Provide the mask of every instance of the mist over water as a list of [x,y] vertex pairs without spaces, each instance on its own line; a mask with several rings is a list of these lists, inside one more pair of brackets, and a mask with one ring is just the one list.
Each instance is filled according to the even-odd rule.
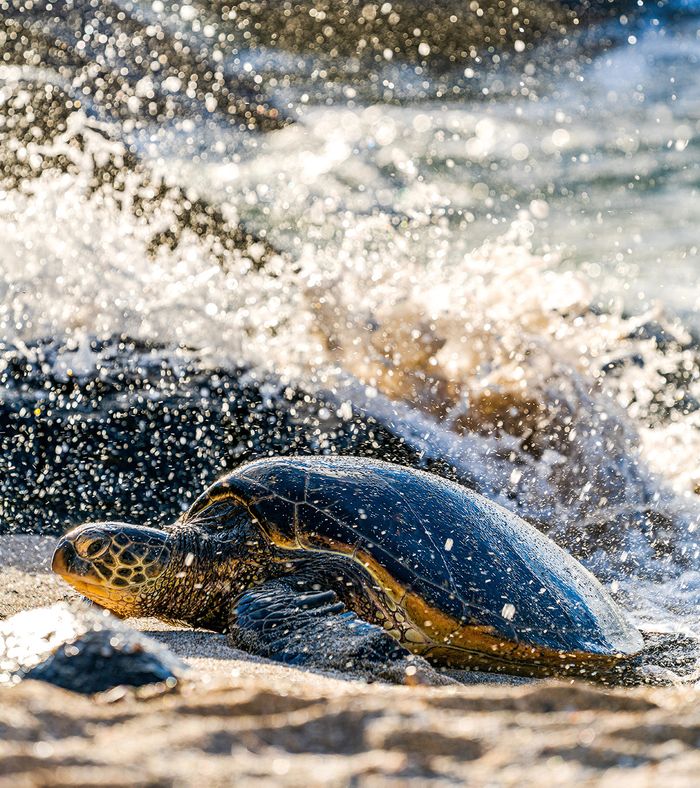
[[[700,352],[697,345],[700,113],[698,22],[691,6],[593,21],[587,29],[532,42],[523,32],[492,53],[480,46],[446,63],[422,32],[405,52],[379,47],[369,63],[341,46],[332,74],[322,51],[249,41],[219,4],[113,4],[101,15],[90,3],[73,4],[85,34],[77,44],[69,39],[74,21],[61,22],[46,6],[4,3],[4,43],[22,30],[35,57],[6,57],[1,67],[0,302],[6,413],[69,413],[94,381],[110,381],[114,369],[188,368],[178,385],[240,368],[261,387],[273,412],[296,390],[319,407],[300,422],[315,439],[302,450],[347,451],[357,445],[337,442],[343,426],[368,418],[410,449],[412,462],[431,463],[532,521],[586,562],[644,627],[699,634],[700,582],[697,527],[700,517]],[[128,382],[115,397],[127,413],[150,397],[168,403],[166,390],[120,372]],[[257,444],[254,434],[225,449],[224,462],[284,448],[282,440]],[[407,460],[377,437],[363,448],[389,460]],[[179,450],[185,470],[199,450],[193,433]],[[117,494],[97,473],[84,496]],[[3,526],[11,530],[20,499],[3,505]],[[215,431],[220,399],[202,407]],[[192,477],[188,496],[218,469]],[[117,346],[99,341],[122,336],[141,342]],[[61,453],[41,462],[60,471]]]

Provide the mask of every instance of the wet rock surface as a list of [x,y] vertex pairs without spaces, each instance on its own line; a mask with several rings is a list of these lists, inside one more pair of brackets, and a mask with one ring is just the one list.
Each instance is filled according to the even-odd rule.
[[[185,30],[172,30],[164,18],[137,3],[103,2],[98,4],[87,0],[70,0],[60,6],[46,1],[5,0],[1,5],[0,32],[3,42],[3,64],[31,65],[54,69],[63,80],[77,87],[76,99],[86,103],[92,111],[105,118],[125,120],[143,114],[154,122],[187,116],[207,98],[208,111],[218,122],[238,124],[242,130],[271,130],[286,124],[284,115],[243,70],[229,67],[213,54],[215,49]],[[149,68],[151,61],[157,62],[157,67]]]
[[186,668],[163,645],[143,635],[105,611],[76,602],[72,604],[58,603],[50,607],[37,608],[21,612],[0,623],[0,684],[15,684],[26,679],[34,679],[83,694],[101,692],[122,685],[137,687],[149,684],[162,683],[167,687],[173,687]]
[[510,7],[494,2],[467,4],[454,0],[426,5],[415,0],[401,0],[391,3],[358,3],[351,1],[305,0],[293,3],[280,3],[263,0],[237,2],[233,0],[218,0],[210,5],[225,19],[229,18],[230,29],[248,33],[247,42],[251,45],[274,47],[294,52],[359,58],[366,63],[380,62],[395,58],[410,63],[428,65],[444,70],[473,58],[476,52],[508,51],[515,41],[535,44],[610,15],[627,4],[619,2],[612,4],[590,1],[570,3],[553,0],[519,3],[517,15]]
[[[9,471],[0,479],[0,528],[18,532],[61,533],[70,525],[93,519],[120,519],[144,524],[171,521],[214,479],[246,460],[263,456],[335,452],[380,457],[418,466],[428,464],[386,425],[334,403],[271,379],[262,380],[245,368],[205,369],[167,349],[145,345],[124,337],[80,346],[51,341],[1,349],[4,367],[0,375],[5,394],[0,406],[0,448]],[[447,464],[429,463],[432,470],[447,470]]]
[[80,92],[60,78],[45,71],[37,73],[19,70],[0,73],[0,187],[26,194],[37,188],[32,182],[47,175],[75,178],[82,183],[81,199],[112,203],[132,214],[137,221],[149,227],[148,255],[152,259],[162,250],[175,251],[188,234],[198,239],[207,252],[225,271],[243,258],[252,269],[262,268],[280,253],[261,234],[248,228],[220,206],[155,171],[136,150],[131,139],[113,124],[102,120],[103,114],[85,106]]

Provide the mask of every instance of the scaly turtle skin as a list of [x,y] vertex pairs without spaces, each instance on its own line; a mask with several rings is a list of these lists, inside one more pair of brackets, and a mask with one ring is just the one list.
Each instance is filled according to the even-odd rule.
[[565,551],[520,518],[470,490],[430,474],[378,461],[346,457],[271,458],[246,464],[208,488],[177,523],[163,530],[115,523],[84,524],[60,539],[52,568],[88,598],[122,616],[147,616],[227,632],[233,646],[286,662],[361,672],[374,676],[400,679],[410,660],[426,674],[431,670],[421,657],[436,665],[528,675],[573,674],[604,678],[644,646],[639,632],[628,624],[600,583]]

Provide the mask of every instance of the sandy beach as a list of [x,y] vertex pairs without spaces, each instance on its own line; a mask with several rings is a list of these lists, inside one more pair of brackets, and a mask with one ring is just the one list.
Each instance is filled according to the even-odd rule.
[[[308,606],[331,605],[324,591],[380,607],[376,619],[434,655],[493,649],[505,665],[557,650],[633,657],[626,677],[683,685],[619,687],[461,672],[442,686],[381,684],[344,674],[292,668],[230,648],[224,635],[137,618],[128,623],[165,646],[184,664],[177,682],[81,695],[33,679],[11,684],[36,648],[64,638],[59,607],[0,633],[0,786],[426,786],[700,786],[700,82],[700,0],[521,0],[517,3],[410,0],[117,2],[8,0],[0,15],[0,624],[20,612],[80,599],[49,567],[56,535],[81,523],[131,523],[162,528],[179,520],[208,538],[178,537],[176,562],[164,573],[129,546],[85,541],[77,554],[113,567],[116,588],[159,577],[155,605],[133,607],[210,623],[241,584],[268,578],[267,563],[292,561],[303,592],[319,585]],[[111,678],[114,655],[139,653],[131,631],[121,640],[103,628],[77,656],[79,678]],[[329,629],[296,626],[295,641],[353,666]],[[288,607],[263,608],[265,633],[276,638]],[[219,557],[242,571],[208,585]],[[245,463],[278,457],[257,481]],[[434,481],[408,482],[409,469],[432,472]],[[201,495],[229,474],[238,474],[214,495]],[[474,626],[476,646],[452,624]]]
[[[516,686],[488,685],[440,688],[402,687],[364,683],[287,668],[231,650],[221,635],[172,629],[150,619],[133,622],[163,641],[190,666],[189,677],[172,693],[115,689],[91,699],[33,681],[0,690],[0,784],[16,786],[73,785],[215,786],[253,782],[290,785],[353,785],[455,783],[478,785],[695,785],[700,767],[700,692],[686,688],[646,688],[610,691],[584,685],[549,681]],[[34,606],[70,598],[73,592],[48,572],[51,539],[22,535],[0,539],[0,617]]]

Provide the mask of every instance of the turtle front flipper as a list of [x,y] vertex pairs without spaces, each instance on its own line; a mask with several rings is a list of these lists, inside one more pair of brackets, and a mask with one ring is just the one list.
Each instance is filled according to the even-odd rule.
[[295,578],[282,578],[273,580],[246,592],[236,600],[231,614],[228,637],[233,647],[288,664],[350,673],[374,680],[390,681],[394,683],[449,684],[454,682],[433,669],[425,660],[412,654],[381,628],[359,618],[341,602],[332,590],[320,591],[300,588]]

